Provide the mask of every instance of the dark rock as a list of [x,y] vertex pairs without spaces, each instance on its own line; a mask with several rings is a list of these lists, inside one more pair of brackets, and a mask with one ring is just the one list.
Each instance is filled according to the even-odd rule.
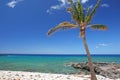
[[[120,64],[110,63],[96,63],[94,62],[93,64],[94,70],[96,74],[101,75],[105,77],[108,77],[113,79],[120,78]],[[75,63],[71,64],[72,67],[76,69],[80,69],[82,71],[86,71],[84,70],[90,71],[89,67],[88,62],[84,63]]]

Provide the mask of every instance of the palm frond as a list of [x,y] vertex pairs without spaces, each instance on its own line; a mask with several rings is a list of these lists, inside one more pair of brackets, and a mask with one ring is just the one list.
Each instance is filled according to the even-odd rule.
[[72,13],[72,8],[68,7],[67,10],[68,12]]
[[93,16],[96,12],[100,4],[101,0],[98,0],[96,5],[94,7],[87,20],[86,23],[89,24],[92,19]]
[[78,13],[75,5],[73,1],[72,0],[68,0],[68,1],[70,4],[72,12],[70,12],[74,15]]
[[91,26],[92,29],[103,30],[108,30],[108,27],[104,25],[100,24],[96,24]]
[[91,15],[93,15],[97,12],[96,11],[98,8],[100,4],[101,0],[98,0],[97,4],[96,4],[91,13]]
[[89,6],[86,11],[85,20],[86,23],[88,19],[90,14],[90,6]]
[[79,17],[78,21],[80,22],[84,20],[83,9],[83,7],[79,0],[78,0],[76,6],[78,13]]
[[80,20],[79,16],[78,9],[77,11],[76,4],[72,1],[74,0],[68,0],[68,1],[70,4],[70,8],[69,8],[66,10],[72,14],[72,19],[76,21],[78,21],[79,18]]
[[70,0],[68,0],[69,3],[70,1],[70,3],[74,1]]
[[55,27],[50,29],[47,34],[48,35],[50,35],[56,31],[60,29],[67,29],[72,28],[76,28],[78,26],[75,24],[73,24],[69,22],[63,22],[61,23]]

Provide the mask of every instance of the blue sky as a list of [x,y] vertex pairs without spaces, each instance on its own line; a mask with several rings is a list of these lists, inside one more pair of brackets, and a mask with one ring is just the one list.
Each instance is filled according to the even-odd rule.
[[[0,53],[23,53],[44,54],[85,54],[84,46],[83,45],[82,40],[79,36],[79,30],[77,29],[62,31],[57,32],[50,37],[49,38],[46,34],[49,29],[64,21],[68,21],[72,22],[70,14],[66,12],[66,8],[68,5],[66,0],[16,0],[1,0],[0,3]],[[90,50],[91,54],[120,54],[120,39],[119,35],[120,33],[120,29],[119,25],[120,23],[120,15],[119,17],[120,12],[119,7],[120,9],[120,0],[102,0],[102,1],[101,5],[93,19],[92,23],[104,24],[108,26],[110,30],[106,31],[100,31],[92,30],[88,28],[87,31],[87,40]],[[98,1],[96,0],[81,0],[83,5],[86,7],[87,6],[91,6],[91,7]]]

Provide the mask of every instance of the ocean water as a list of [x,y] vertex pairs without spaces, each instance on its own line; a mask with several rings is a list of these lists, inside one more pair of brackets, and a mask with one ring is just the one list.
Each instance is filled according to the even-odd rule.
[[[79,72],[79,70],[77,70],[69,66],[66,66],[67,64],[79,62],[87,62],[87,56],[85,55],[27,55],[23,54],[25,55],[19,55],[21,54],[17,55],[17,54],[12,55],[8,54],[10,55],[0,55],[0,70],[5,70],[20,71],[25,71],[36,72],[51,73],[62,73],[66,74]],[[92,58],[93,62],[107,62],[111,63],[112,62],[120,64],[120,55],[92,55]]]

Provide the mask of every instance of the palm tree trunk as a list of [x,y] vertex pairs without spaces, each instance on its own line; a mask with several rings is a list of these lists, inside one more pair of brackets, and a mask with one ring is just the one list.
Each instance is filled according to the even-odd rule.
[[86,41],[86,37],[85,36],[83,37],[84,47],[85,47],[88,59],[88,62],[90,70],[91,76],[91,80],[97,80],[94,70],[93,64],[91,58],[91,57],[88,46]]

